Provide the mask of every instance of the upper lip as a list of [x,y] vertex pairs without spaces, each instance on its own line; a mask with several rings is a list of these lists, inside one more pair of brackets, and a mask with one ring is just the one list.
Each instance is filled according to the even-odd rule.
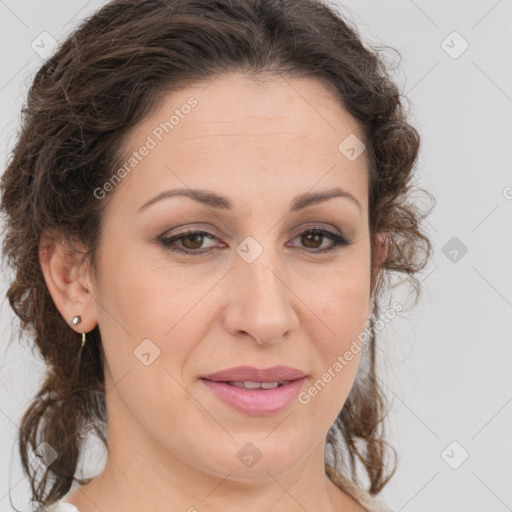
[[223,381],[227,382],[232,381],[272,382],[281,381],[291,381],[305,377],[304,372],[294,368],[280,365],[264,369],[259,369],[248,366],[242,366],[223,370],[209,375],[203,376],[200,378],[213,381]]

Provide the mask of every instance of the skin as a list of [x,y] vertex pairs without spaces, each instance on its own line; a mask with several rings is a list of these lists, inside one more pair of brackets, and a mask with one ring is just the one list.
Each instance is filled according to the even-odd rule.
[[[155,112],[135,127],[124,143],[127,154],[141,147],[154,129],[192,96],[199,102],[107,196],[97,279],[59,242],[41,254],[41,263],[49,291],[63,317],[78,334],[99,325],[104,349],[109,448],[105,470],[88,484],[74,489],[66,499],[82,511],[200,511],[323,510],[363,511],[362,507],[325,477],[324,464],[325,437],[351,390],[359,363],[360,352],[306,406],[295,400],[284,410],[271,415],[247,416],[222,403],[198,378],[203,375],[244,364],[263,368],[283,364],[303,370],[308,376],[302,390],[307,390],[348,348],[365,326],[371,309],[367,166],[364,155],[350,162],[337,148],[350,133],[364,139],[356,120],[341,107],[329,89],[316,79],[273,76],[263,83],[240,74],[231,73],[166,96]],[[179,187],[208,189],[231,199],[235,207],[230,211],[204,206],[187,197],[166,198],[139,212],[139,207],[162,191]],[[338,197],[291,214],[290,201],[298,194],[328,190],[336,186],[349,191],[360,204]],[[210,250],[202,255],[184,255],[159,245],[156,238],[174,234],[188,227],[213,233],[214,238],[182,239],[173,245],[193,251]],[[323,254],[318,251],[333,244],[330,238],[309,239],[300,233],[313,227],[344,235],[352,244]],[[248,236],[253,237],[264,251],[250,264],[235,249]],[[133,352],[148,337],[161,352],[147,367]],[[263,456],[253,467],[246,467],[236,455],[250,441]],[[378,262],[385,256],[385,238],[379,234]],[[70,320],[79,313],[83,322],[75,327]]]

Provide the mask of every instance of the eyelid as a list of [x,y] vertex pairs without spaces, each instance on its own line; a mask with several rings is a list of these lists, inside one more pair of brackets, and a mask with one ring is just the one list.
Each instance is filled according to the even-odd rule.
[[325,229],[323,230],[331,231],[335,230],[339,232],[333,234],[340,236],[344,236],[343,232],[339,229],[329,224],[321,223],[316,223],[312,222],[301,226],[298,229],[295,236],[301,234],[305,231],[310,230],[320,230]]
[[180,227],[170,229],[163,233],[159,238],[168,238],[186,234],[190,232],[209,232],[211,235],[219,238],[225,236],[218,229],[213,226],[204,227],[193,225],[188,225],[180,230]]
[[[156,239],[163,248],[185,256],[199,256],[205,254],[211,253],[215,247],[209,247],[201,249],[183,249],[171,246],[187,236],[200,234],[203,238],[214,239],[219,239],[219,235],[222,236],[216,228],[211,229],[214,233],[195,227],[188,226],[186,229],[168,235],[164,234]],[[331,244],[325,248],[318,249],[299,248],[301,252],[322,255],[330,253],[334,253],[345,247],[350,246],[353,242],[343,234],[336,233],[337,229],[320,224],[314,224],[301,227],[297,233],[290,238],[292,240],[306,233],[315,233],[331,241]]]
[[[179,227],[168,230],[158,237],[159,239],[166,238],[176,237],[181,235],[185,235],[190,232],[204,231],[218,238],[227,237],[213,225],[208,225],[207,227],[192,225],[188,225],[181,230]],[[319,230],[324,229],[328,231],[335,230],[338,232],[333,234],[348,240],[343,231],[329,224],[312,222],[299,227],[293,235],[292,239],[301,234],[305,231],[310,230]],[[238,243],[240,243],[243,239],[242,237]],[[228,237],[233,235],[227,235]]]

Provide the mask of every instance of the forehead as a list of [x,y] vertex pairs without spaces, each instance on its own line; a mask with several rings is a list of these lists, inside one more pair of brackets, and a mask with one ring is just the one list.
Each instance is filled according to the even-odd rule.
[[[262,77],[252,77],[235,72],[222,75],[208,82],[197,83],[184,89],[162,96],[159,104],[151,116],[137,127],[147,132],[156,121],[167,122],[175,111],[179,115],[179,119],[174,119],[172,131],[180,125],[180,133],[191,136],[200,135],[201,131],[211,134],[211,125],[215,122],[214,130],[219,133],[265,135],[284,128],[291,135],[323,138],[337,132],[354,133],[363,138],[359,124],[344,108],[334,94],[332,87],[322,81],[310,77],[296,78],[283,75],[266,75]],[[186,104],[193,97],[197,104],[193,109],[187,109]],[[193,128],[194,133],[185,133],[188,128]],[[299,119],[308,124],[296,124]],[[193,122],[187,122],[187,118],[193,118]],[[184,115],[179,110],[187,110]]]
[[340,149],[340,143],[351,136],[363,141],[362,130],[357,122],[342,106],[328,87],[314,78],[294,78],[286,76],[269,76],[256,80],[242,74],[232,73],[163,96],[155,110],[130,131],[123,146],[126,159],[145,145],[151,148],[132,170],[129,179],[133,185],[128,193],[145,196],[167,185],[194,187],[202,183],[207,188],[246,190],[262,198],[267,197],[270,189],[290,190],[289,196],[312,189],[317,183],[320,188],[342,185],[366,203],[367,179],[365,153],[352,162]]

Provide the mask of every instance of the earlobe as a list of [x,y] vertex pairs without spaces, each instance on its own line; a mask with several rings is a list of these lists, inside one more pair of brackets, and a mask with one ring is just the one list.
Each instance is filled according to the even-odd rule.
[[95,313],[93,309],[93,299],[91,293],[91,283],[88,275],[80,266],[80,254],[72,250],[68,242],[61,236],[56,236],[46,232],[41,236],[39,248],[39,260],[48,290],[57,308],[67,323],[74,328],[72,320],[75,316],[80,315],[82,319],[81,324],[74,329],[78,332],[88,332],[93,329],[97,322]]

